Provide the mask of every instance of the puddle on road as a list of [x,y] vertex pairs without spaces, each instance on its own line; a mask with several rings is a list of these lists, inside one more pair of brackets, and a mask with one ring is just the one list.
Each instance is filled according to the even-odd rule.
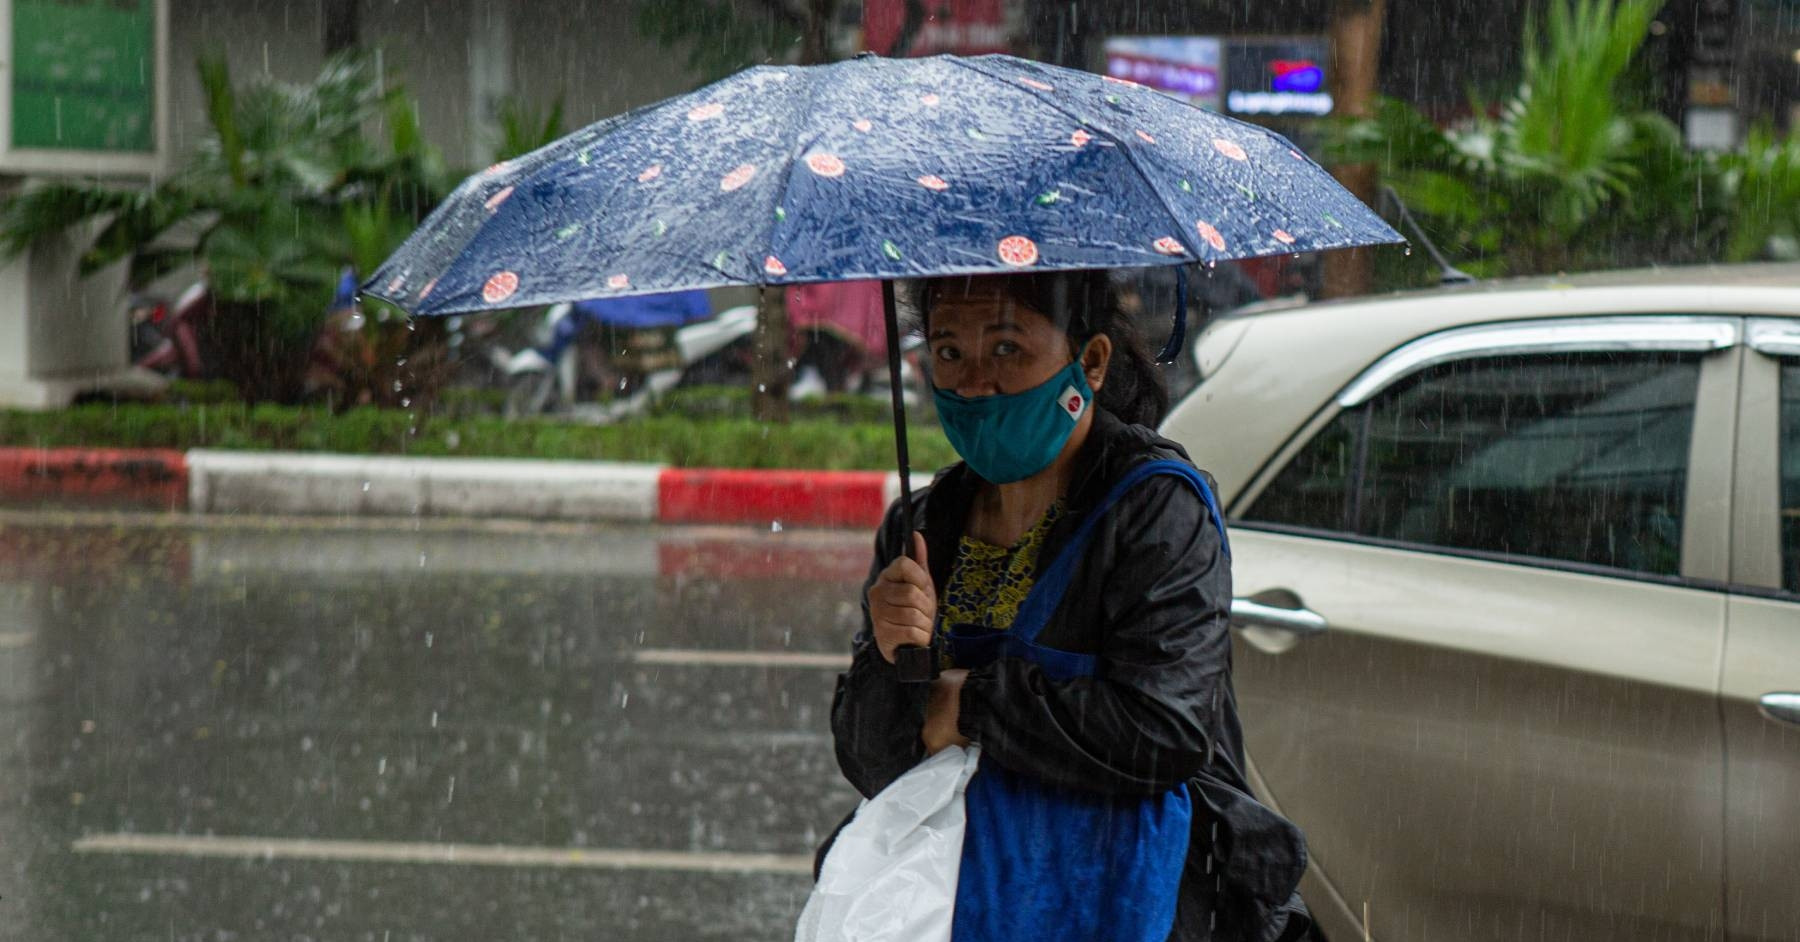
[[[327,527],[250,522],[247,526],[26,525],[0,520],[0,728],[18,731],[0,742],[0,844],[10,848],[6,900],[26,916],[0,936],[122,939],[177,928],[177,935],[460,936],[466,929],[443,899],[471,899],[495,921],[549,937],[622,915],[643,939],[703,938],[731,925],[733,938],[788,938],[808,880],[791,872],[698,875],[648,865],[556,874],[554,868],[243,857],[229,860],[160,853],[74,853],[76,840],[122,834],[241,837],[382,846],[470,845],[588,849],[596,860],[629,860],[640,851],[692,859],[802,859],[856,800],[835,769],[826,717],[837,660],[847,652],[869,545],[867,535],[724,530]],[[311,892],[276,891],[304,879]]]

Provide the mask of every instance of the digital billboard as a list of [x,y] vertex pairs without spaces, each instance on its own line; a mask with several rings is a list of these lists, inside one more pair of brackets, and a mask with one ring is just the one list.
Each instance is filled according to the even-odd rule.
[[1287,115],[1322,116],[1331,113],[1334,103],[1328,89],[1324,67],[1328,53],[1328,45],[1324,39],[1300,38],[1296,39],[1248,39],[1231,41],[1226,47],[1226,111],[1234,114],[1280,116]]
[[1104,42],[1105,74],[1160,90],[1200,106],[1218,110],[1221,104],[1222,78],[1222,43],[1216,37],[1111,37]]
[[1188,36],[1119,36],[1108,38],[1103,45],[1105,74],[1118,78],[1127,79],[1211,109],[1247,116],[1322,116],[1331,113],[1334,103],[1328,89],[1325,65],[1329,48],[1326,39],[1313,37],[1288,38]]

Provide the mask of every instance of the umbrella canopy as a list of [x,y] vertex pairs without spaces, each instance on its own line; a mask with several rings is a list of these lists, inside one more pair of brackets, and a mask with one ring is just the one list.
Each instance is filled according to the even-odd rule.
[[364,290],[416,314],[429,315],[738,284],[766,285],[1014,271],[1113,268],[1202,262],[1402,241],[1397,233],[1279,134],[1205,111],[1136,84],[1006,56],[888,59],[867,55],[822,67],[755,67],[695,92],[591,125],[529,155],[496,165],[466,181],[368,281]]

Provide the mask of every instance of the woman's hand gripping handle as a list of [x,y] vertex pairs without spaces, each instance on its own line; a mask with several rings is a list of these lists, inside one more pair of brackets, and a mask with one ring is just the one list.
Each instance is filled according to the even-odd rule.
[[926,543],[922,534],[915,531],[912,535],[912,554],[897,556],[880,574],[868,591],[867,598],[874,637],[882,658],[896,665],[901,682],[924,683],[932,681],[938,672],[933,642],[937,608],[935,588],[929,572]]

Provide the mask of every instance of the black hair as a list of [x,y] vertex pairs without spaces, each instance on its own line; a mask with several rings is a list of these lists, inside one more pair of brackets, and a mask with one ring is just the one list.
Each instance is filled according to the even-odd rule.
[[1121,311],[1117,292],[1107,270],[1081,270],[1076,271],[973,276],[956,276],[926,280],[914,287],[912,304],[921,323],[929,322],[929,313],[947,286],[978,277],[999,285],[1004,295],[1050,318],[1068,337],[1071,349],[1079,352],[1094,335],[1106,334],[1114,348],[1102,388],[1097,393],[1098,405],[1127,423],[1156,427],[1169,410],[1169,395],[1164,379],[1131,318]]

